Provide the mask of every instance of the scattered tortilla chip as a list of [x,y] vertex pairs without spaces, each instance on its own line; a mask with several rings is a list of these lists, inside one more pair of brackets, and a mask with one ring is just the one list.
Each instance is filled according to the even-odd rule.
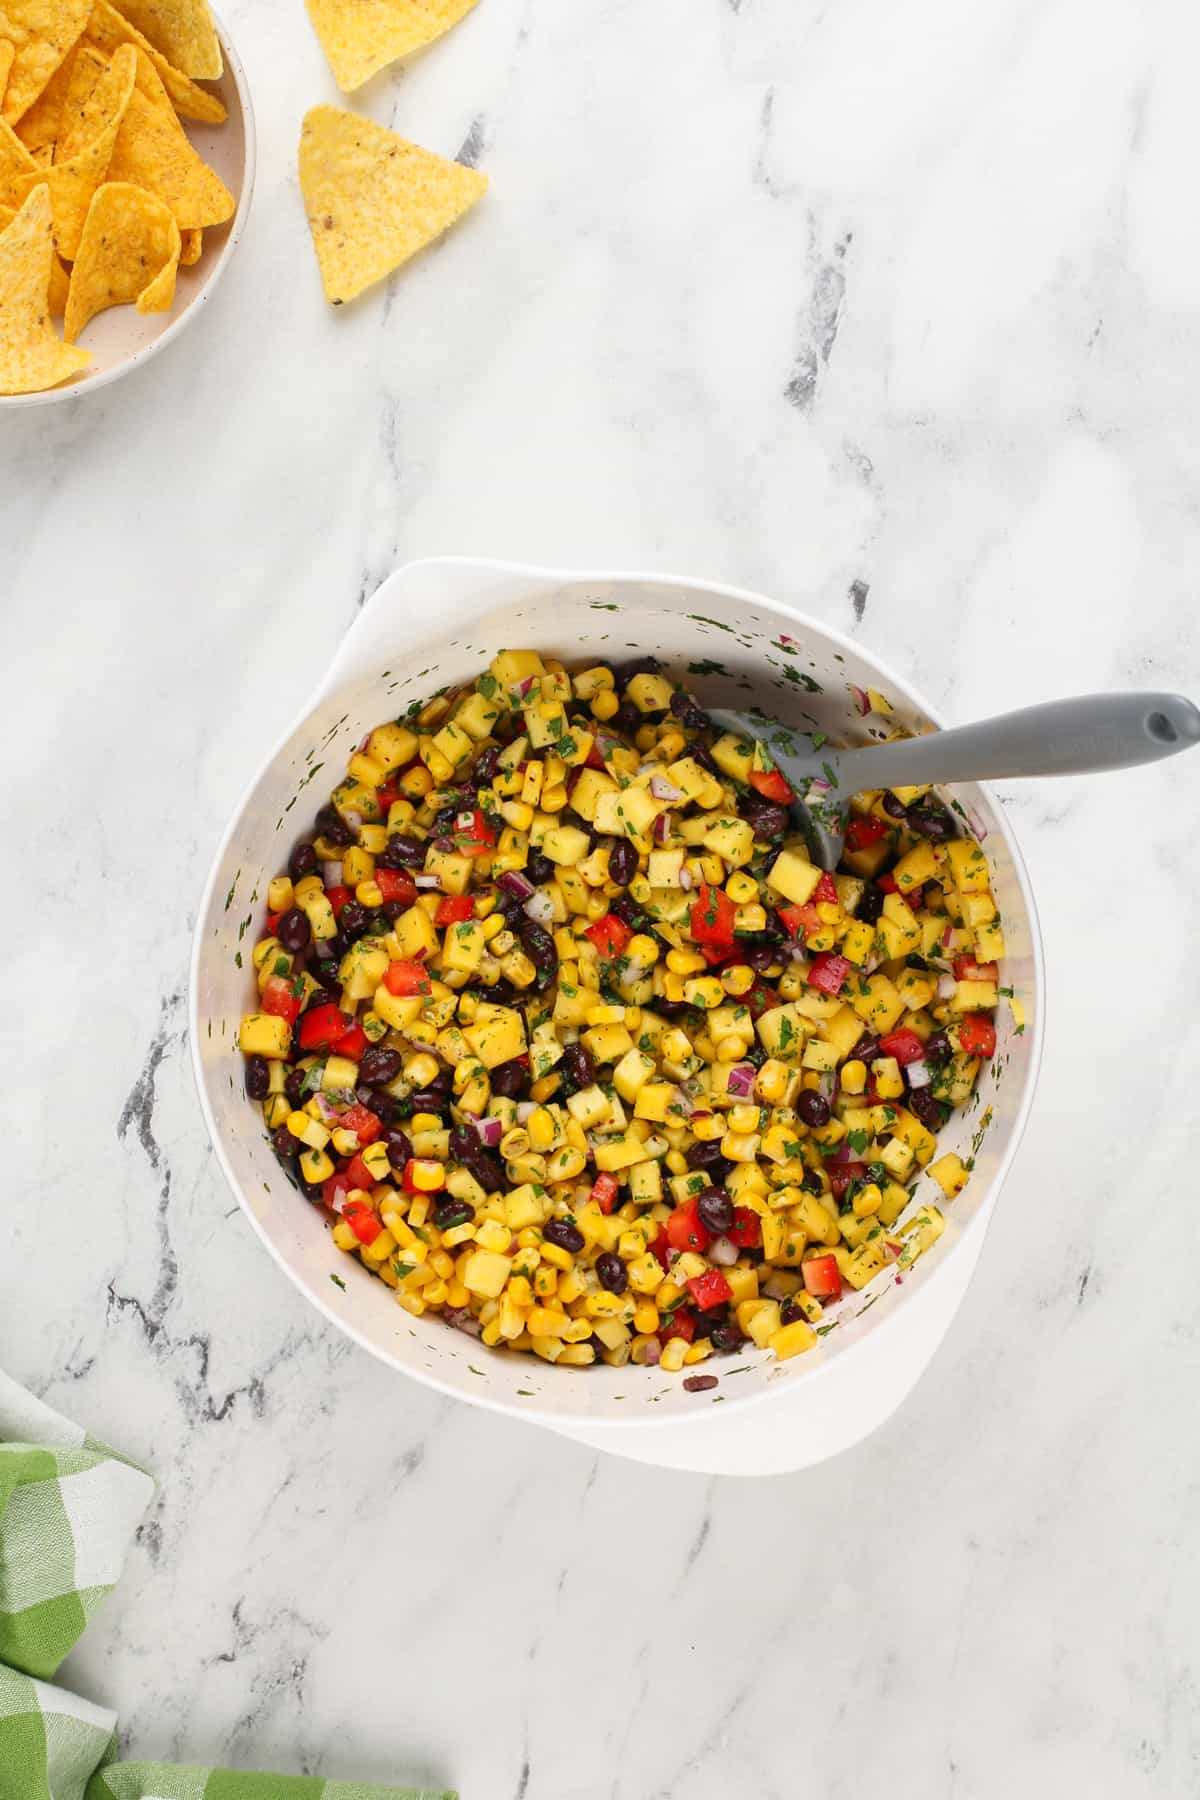
[[456,24],[476,4],[476,0],[307,0],[309,16],[339,87],[344,93],[358,88],[383,67],[426,46]]
[[93,0],[0,0],[0,36],[15,45],[15,54],[4,93],[3,118],[10,124],[15,124],[43,91],[54,73],[85,29]]
[[123,0],[121,11],[127,22],[140,32],[183,75],[197,79],[218,79],[223,71],[223,58],[213,20],[206,0]]
[[192,266],[198,262],[202,253],[203,243],[203,231],[199,228],[187,228],[181,230],[181,244],[180,265],[184,267]]
[[58,136],[64,102],[69,89],[74,62],[78,50],[70,52],[54,73],[42,92],[23,115],[14,128],[21,141],[35,157],[43,149],[53,149]]
[[89,353],[61,342],[50,323],[48,296],[54,257],[51,223],[51,199],[46,182],[31,190],[11,224],[0,235],[0,394],[30,393],[53,387],[79,372],[90,360]]
[[1,108],[9,74],[15,55],[15,45],[7,40],[0,39],[0,106]]
[[74,260],[92,197],[106,177],[121,124],[134,89],[136,53],[130,45],[120,49],[72,116],[64,108],[64,133],[51,168],[13,177],[0,198],[23,198],[38,181],[48,185],[52,207],[54,238],[59,254],[69,261]]
[[222,224],[236,211],[236,199],[196,152],[181,125],[153,66],[138,52],[140,84],[132,94],[113,150],[109,170],[110,179],[143,187],[163,201],[172,211],[181,229]]
[[65,340],[73,344],[92,317],[109,307],[135,302],[142,313],[169,310],[173,300],[181,239],[176,221],[166,204],[141,189],[122,182],[107,182],[97,189],[91,203],[72,271],[65,320]]
[[438,237],[472,207],[489,185],[486,175],[444,159],[359,116],[328,105],[311,108],[303,123],[299,155],[300,183],[327,299],[335,305],[352,299]]
[[[125,43],[132,44],[141,51],[153,66],[177,113],[182,117],[203,123],[220,124],[227,119],[227,109],[216,95],[199,87],[165,58],[108,0],[95,0],[87,26],[87,40],[109,57]],[[6,0],[0,0],[1,9]]]

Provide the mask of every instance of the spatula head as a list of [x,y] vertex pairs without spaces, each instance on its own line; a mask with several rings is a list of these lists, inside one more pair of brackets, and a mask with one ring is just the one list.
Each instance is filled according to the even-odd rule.
[[818,734],[805,733],[780,724],[755,709],[743,713],[727,709],[708,709],[708,716],[717,729],[760,745],[791,789],[794,797],[788,808],[796,829],[802,832],[815,865],[830,872],[836,868],[843,852],[850,794],[841,781],[839,753]]

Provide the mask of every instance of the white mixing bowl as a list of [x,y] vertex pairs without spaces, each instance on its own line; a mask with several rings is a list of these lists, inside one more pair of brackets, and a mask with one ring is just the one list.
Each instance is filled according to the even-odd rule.
[[[531,1357],[494,1352],[435,1318],[415,1319],[396,1305],[388,1288],[333,1246],[323,1213],[303,1199],[278,1167],[256,1108],[244,1098],[238,1022],[256,998],[248,954],[263,924],[266,888],[366,731],[444,685],[472,681],[502,647],[532,647],[581,665],[652,650],[709,705],[759,706],[769,715],[849,744],[866,742],[881,722],[861,717],[851,686],[882,690],[902,723],[917,731],[937,723],[906,681],[824,626],[758,595],[686,579],[653,575],[581,574],[446,558],[409,565],[386,580],[351,628],[317,693],[251,780],[219,849],[199,913],[191,975],[191,1031],[197,1081],[213,1143],[234,1192],[273,1258],[327,1318],[382,1361],[443,1392],[642,1460],[744,1474],[799,1467],[830,1455],[865,1435],[900,1403],[944,1334],[962,1297],[1027,1115],[1040,1055],[1042,1016],[1041,952],[1035,910],[1019,853],[999,806],[982,786],[966,785],[953,794],[985,848],[1008,947],[1005,978],[1024,1008],[1026,1028],[1018,1034],[1005,1005],[997,1018],[999,1045],[970,1108],[955,1114],[939,1142],[974,1162],[972,1180],[952,1204],[941,1241],[901,1279],[890,1270],[843,1306],[838,1323],[811,1352],[782,1363],[753,1349],[703,1365],[721,1378],[716,1389],[690,1394],[679,1378],[650,1367],[559,1369]],[[917,1196],[942,1201],[940,1190],[926,1176]]]

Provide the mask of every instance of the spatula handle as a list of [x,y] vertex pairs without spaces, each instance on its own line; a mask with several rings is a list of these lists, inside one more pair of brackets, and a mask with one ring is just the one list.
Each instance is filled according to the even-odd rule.
[[886,786],[1095,773],[1161,760],[1200,742],[1200,710],[1186,697],[1166,693],[1115,693],[1079,697],[1043,704],[911,740],[844,752],[839,757],[840,789],[845,793]]

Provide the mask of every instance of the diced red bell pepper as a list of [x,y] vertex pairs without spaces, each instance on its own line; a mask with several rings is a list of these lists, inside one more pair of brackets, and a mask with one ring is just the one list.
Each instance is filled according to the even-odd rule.
[[479,855],[495,847],[496,838],[486,814],[479,808],[464,811],[456,815],[452,835],[456,849],[463,855]]
[[389,781],[380,786],[376,791],[377,802],[384,822],[387,821],[391,805],[402,797],[399,785]]
[[[409,1193],[427,1193],[439,1191],[444,1186],[445,1176],[444,1168],[431,1159],[421,1158],[410,1158],[405,1167],[403,1178],[403,1189]],[[427,1170],[438,1168],[441,1178],[436,1188],[418,1188],[415,1178],[415,1172],[419,1165]]]
[[711,1241],[711,1235],[699,1219],[697,1207],[697,1199],[693,1197],[675,1208],[666,1221],[666,1233],[670,1247],[682,1251],[688,1250],[702,1252],[707,1249]]
[[602,959],[611,960],[623,955],[634,934],[626,923],[615,914],[609,913],[588,927],[585,934],[596,948]]
[[329,1051],[351,1028],[352,1020],[333,1004],[327,1003],[314,1007],[306,1012],[300,1022],[298,1034],[300,1048],[307,1052]]
[[361,1204],[344,1207],[342,1215],[361,1244],[370,1245],[379,1237],[383,1229],[381,1221],[369,1207]]
[[996,1046],[996,1033],[994,1023],[988,1015],[983,1013],[967,1013],[962,1016],[958,1024],[959,1041],[964,1054],[974,1057],[989,1058],[994,1054]]
[[[376,1183],[376,1178],[364,1162],[360,1152],[354,1156],[341,1173],[348,1182],[351,1189],[370,1190]],[[335,1180],[339,1177],[334,1177],[330,1180]]]
[[878,1043],[883,1056],[892,1057],[903,1066],[922,1059],[925,1053],[925,1047],[921,1039],[914,1031],[907,1029],[901,1029],[882,1035]]
[[473,896],[465,894],[454,896],[447,896],[440,900],[435,915],[434,922],[436,926],[443,928],[472,920],[475,915],[475,902]]
[[340,1214],[347,1195],[356,1186],[364,1186],[351,1178],[351,1167],[337,1172],[322,1183],[322,1196],[324,1205],[331,1211]]
[[407,871],[390,869],[377,866],[373,877],[379,887],[384,903],[394,902],[406,907],[411,905],[415,902],[417,890],[414,879]]
[[414,960],[401,959],[390,962],[383,976],[383,984],[389,993],[396,997],[412,997],[431,994],[431,980],[428,971],[422,963]]
[[791,905],[777,908],[777,915],[784,927],[793,938],[798,940],[801,936],[822,929],[822,922],[817,911],[815,903],[809,902],[802,906]]
[[352,892],[348,887],[337,885],[326,890],[326,896],[330,903],[336,919],[339,919],[344,908],[354,897]]
[[727,951],[732,944],[736,910],[734,904],[721,888],[705,883],[699,889],[690,911],[690,923],[691,935],[697,944],[710,946]]
[[619,1183],[613,1174],[605,1172],[598,1175],[592,1186],[590,1197],[605,1215],[612,1214],[619,1191]]
[[273,936],[277,931],[280,919],[282,915],[277,912],[268,912],[267,917],[267,928],[268,934]]
[[823,872],[811,898],[811,903],[815,905],[822,904],[839,904],[838,892],[834,878],[829,872]]
[[[356,1103],[346,1110],[338,1120],[339,1128],[356,1133],[360,1146],[365,1146],[378,1138],[382,1130],[382,1123],[379,1117],[366,1107]],[[374,1183],[374,1178],[366,1171],[367,1179],[355,1181],[356,1186],[371,1187]]]
[[826,1164],[826,1170],[834,1196],[839,1202],[852,1183],[864,1181],[866,1174],[866,1165],[861,1162],[846,1162],[841,1164]]
[[684,1338],[688,1343],[694,1341],[696,1325],[695,1315],[688,1307],[680,1306],[673,1315],[668,1323],[661,1328],[658,1334],[660,1343],[664,1344],[673,1337]]
[[953,959],[953,973],[958,980],[964,980],[997,983],[999,978],[999,966],[997,962],[977,963],[973,957],[963,955]]
[[726,1278],[719,1268],[710,1268],[700,1276],[688,1280],[686,1285],[698,1309],[702,1311],[728,1302],[732,1296],[732,1290]]
[[736,1206],[734,1210],[734,1222],[725,1235],[739,1248],[749,1249],[760,1247],[762,1240],[761,1221],[759,1215],[752,1209],[746,1206]]
[[300,1014],[302,1002],[302,985],[289,977],[273,976],[266,983],[261,1002],[263,1012],[283,1018],[292,1025]]
[[850,973],[851,965],[847,959],[833,953],[824,953],[817,956],[809,969],[807,979],[809,985],[831,996],[836,996],[844,985]]
[[888,894],[900,894],[912,910],[916,910],[920,906],[923,895],[923,887],[918,887],[906,890],[901,890],[892,874],[888,873],[876,878],[876,884],[882,891]]
[[763,980],[757,979],[752,987],[743,998],[742,1002],[748,1009],[752,1018],[756,1021],[762,1013],[780,1004],[780,997],[777,991]]
[[348,1032],[333,1045],[334,1053],[355,1062],[359,1061],[367,1049],[369,1041],[360,1024],[354,1023]]
[[664,1271],[668,1269],[670,1257],[670,1241],[666,1230],[660,1230],[658,1235],[649,1246],[650,1252],[656,1257]]
[[768,771],[752,771],[749,776],[749,783],[757,793],[769,801],[780,804],[790,803],[794,798],[794,792],[781,773],[776,768]]
[[846,830],[846,843],[853,850],[860,850],[876,843],[888,833],[889,827],[884,821],[876,817],[869,817],[851,819]]
[[836,1258],[833,1254],[810,1257],[802,1263],[802,1276],[805,1289],[808,1293],[821,1300],[835,1300],[841,1297],[842,1281]]

